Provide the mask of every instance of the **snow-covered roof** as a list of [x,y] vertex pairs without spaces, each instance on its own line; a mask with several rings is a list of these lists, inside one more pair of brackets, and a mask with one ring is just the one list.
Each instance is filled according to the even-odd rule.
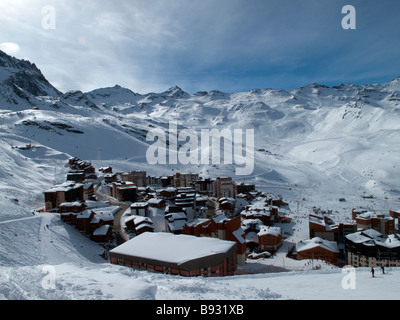
[[95,212],[95,215],[91,221],[91,223],[97,223],[101,220],[106,221],[112,221],[114,220],[114,216],[110,213],[106,212]]
[[255,211],[245,211],[245,210],[241,212],[241,215],[245,217],[252,216],[265,216],[270,217],[271,214],[270,211],[265,210]]
[[94,236],[101,235],[106,235],[110,228],[110,225],[103,225],[99,227],[94,230],[93,234]]
[[136,202],[131,204],[131,208],[142,208],[148,206],[148,202]]
[[137,226],[143,223],[153,224],[152,220],[148,217],[139,216],[135,216],[134,218],[134,222],[136,226]]
[[321,238],[317,237],[314,237],[316,238],[301,241],[296,244],[296,251],[299,252],[312,249],[318,247],[319,247],[332,252],[337,253],[339,252],[338,247],[336,242],[332,241],[325,240]]
[[205,197],[200,196],[196,196],[196,201],[200,202],[201,201],[206,201],[209,200]]
[[94,186],[94,183],[92,182],[85,182],[84,185],[84,189],[88,189]]
[[152,198],[147,201],[149,204],[159,204],[164,201],[166,200],[162,199],[156,198]]
[[168,218],[168,221],[182,220],[186,220],[187,218],[186,214],[182,211],[183,212],[177,212],[169,213],[165,216]]
[[76,201],[72,202],[65,202],[59,205],[60,209],[62,207],[72,207],[79,206],[79,207],[83,205],[81,204],[85,204],[81,201]]
[[180,265],[188,261],[220,253],[226,253],[236,245],[235,242],[206,237],[198,237],[186,235],[175,235],[168,233],[152,233],[146,232],[130,240],[110,251],[111,253],[144,258],[158,261],[174,263]]
[[361,219],[366,220],[373,218],[375,215],[375,213],[371,212],[365,212],[363,213],[362,213],[358,215],[357,214],[357,219]]
[[145,222],[146,223],[142,223],[134,228],[138,231],[143,228],[146,227],[153,229],[154,229],[154,226],[152,224]]
[[173,232],[178,231],[183,229],[186,223],[186,220],[176,220],[168,223],[168,226],[172,233]]
[[88,218],[93,214],[93,211],[91,210],[83,210],[85,211],[78,213],[77,218],[77,219],[81,219]]
[[256,218],[257,219],[244,219],[241,224],[241,226],[243,230],[247,230],[249,228],[253,227],[257,230],[260,230],[263,225],[264,227],[264,225],[260,219]]
[[252,242],[256,243],[260,243],[259,242],[258,236],[256,232],[251,231],[246,234],[246,242],[248,243]]
[[282,232],[282,229],[279,227],[272,227],[264,226],[266,227],[261,227],[260,231],[258,232],[258,236],[271,235],[277,237],[281,236]]
[[[189,222],[187,222],[187,225],[190,227],[196,227],[196,226],[204,223],[212,221],[210,219],[202,218],[197,218]],[[209,225],[208,223],[207,226]]]
[[63,192],[65,192],[73,190],[84,186],[82,185],[84,184],[78,183],[65,182],[65,183],[55,186],[52,188],[45,191],[44,193]]
[[400,247],[400,235],[398,234],[391,234],[385,239],[376,239],[375,242],[378,245],[388,248],[396,248]]
[[243,237],[244,231],[240,228],[238,228],[238,229],[232,232],[233,236],[240,242],[238,243],[245,243],[245,239]]
[[368,237],[361,234],[361,232],[357,232],[355,233],[349,234],[345,236],[346,238],[354,243],[361,243],[366,242],[371,240],[372,239]]
[[225,214],[221,213],[223,214],[219,214],[211,218],[217,223],[221,222],[227,220],[228,220],[228,219]]
[[363,230],[361,233],[368,237],[372,238],[373,239],[377,238],[382,237],[382,233],[379,232],[373,229],[369,229],[367,230]]

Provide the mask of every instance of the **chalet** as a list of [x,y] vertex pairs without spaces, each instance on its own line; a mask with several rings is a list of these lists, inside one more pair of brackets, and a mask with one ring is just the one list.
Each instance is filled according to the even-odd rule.
[[264,226],[261,220],[259,219],[243,219],[241,223],[241,227],[246,233],[250,231],[254,231],[258,233],[261,229],[262,226]]
[[104,180],[106,184],[113,183],[113,182],[117,182],[118,180],[117,174],[109,173],[108,173],[104,175]]
[[90,235],[92,231],[91,222],[92,219],[94,218],[95,214],[92,210],[86,210],[82,212],[77,214],[76,219],[76,228],[82,232],[88,235]]
[[278,250],[281,245],[282,237],[282,229],[278,227],[274,227],[264,226],[266,227],[261,227],[259,232],[257,233],[258,239],[258,250],[261,251],[265,251],[274,252]]
[[313,214],[309,214],[309,230],[310,238],[319,237],[331,241],[335,241],[339,243],[344,243],[344,236],[351,233],[355,232],[357,227],[355,223],[351,221],[334,221],[329,217],[323,215]]
[[136,235],[139,235],[145,232],[154,232],[154,228],[155,230],[153,223],[151,219],[147,217],[137,217],[134,219],[135,229]]
[[157,196],[157,197],[162,198],[166,200],[174,200],[177,194],[177,189],[172,187],[167,187],[169,188],[161,189],[156,190]]
[[134,231],[135,229],[135,224],[134,219],[138,216],[134,215],[129,215],[124,218],[124,224],[127,230]]
[[166,213],[165,217],[166,219],[166,230],[174,234],[181,234],[184,228],[187,221],[187,216],[185,212],[184,211],[180,211],[178,212],[172,212]]
[[95,174],[95,169],[92,165],[91,162],[87,161],[80,160],[80,159],[75,157],[69,159],[69,165],[70,169],[77,170],[84,170],[82,171],[86,174]]
[[114,225],[114,217],[112,213],[106,212],[102,212],[101,209],[95,209],[96,211],[94,212],[95,214],[93,218],[91,219],[90,224],[90,229],[92,233],[96,228],[97,228],[103,225],[107,225],[112,226]]
[[333,264],[337,264],[338,260],[339,251],[337,243],[334,241],[330,241],[317,237],[307,240],[303,240],[297,243],[295,248],[296,254],[298,260],[310,259],[314,259],[323,260]]
[[212,219],[196,219],[194,220],[186,223],[183,229],[182,230],[182,234],[190,235],[198,237],[217,237],[217,226],[216,222]]
[[66,182],[66,183],[56,186],[44,192],[45,200],[45,210],[52,210],[58,208],[60,204],[67,202],[84,201],[83,184],[76,184],[72,182]]
[[248,248],[251,252],[252,251],[258,248],[259,243],[258,239],[258,235],[257,235],[263,225],[262,221],[259,219],[245,219],[241,221],[241,228],[245,234],[245,239],[247,250]]
[[195,202],[195,206],[198,207],[207,207],[208,200],[207,197],[203,197],[203,196],[196,195]]
[[112,171],[113,173],[112,167],[108,166],[109,167],[103,167],[99,168],[99,172],[106,174],[112,174]]
[[133,215],[148,217],[149,215],[149,203],[147,202],[134,202],[136,203],[132,203],[130,208],[132,216]]
[[281,206],[285,206],[289,205],[280,198],[278,197],[269,197],[266,199],[266,203],[267,203],[272,206],[276,206],[281,207]]
[[141,216],[135,215],[130,215],[132,216],[127,216],[124,220],[125,225],[128,231],[129,230],[135,232],[136,235],[138,235],[145,232],[154,232],[154,226],[152,220],[148,217]]
[[195,190],[191,188],[178,188],[177,190],[177,194],[175,198],[175,205],[180,207],[183,208],[190,208],[194,209],[195,208],[195,204],[196,194]]
[[230,216],[233,216],[235,209],[235,199],[233,198],[229,198],[226,197],[218,199],[218,210],[221,212]]
[[85,210],[87,206],[85,202],[83,201],[76,201],[72,202],[65,202],[59,205],[59,210],[61,213],[65,213],[69,212],[73,213],[77,213],[81,212]]
[[[214,237],[218,238],[222,240],[227,240],[243,242],[237,235],[239,234],[242,235],[243,233],[240,227],[241,219],[238,217],[231,219],[224,214],[220,214],[208,219],[197,219],[186,223],[182,232],[183,234],[192,235],[199,237]],[[238,233],[234,234],[238,229],[239,231]]]
[[152,198],[147,201],[150,207],[154,207],[160,209],[165,209],[166,205],[166,201],[164,199],[156,198]]
[[67,223],[75,226],[76,224],[76,218],[79,212],[67,212],[69,211],[61,213],[61,220],[65,223]]
[[391,234],[384,238],[383,234],[373,229],[369,229],[367,230],[359,231],[352,234],[346,235],[346,245],[347,263],[355,267],[375,267],[379,266],[396,267],[400,267],[400,234]]
[[237,246],[237,260],[239,265],[243,265],[245,262],[246,245],[245,238],[245,233],[241,227],[241,218],[240,216],[230,219],[222,214],[215,216],[211,219],[217,224],[217,238],[224,240],[232,241],[236,242]]
[[263,224],[267,226],[271,226],[274,221],[273,217],[271,220],[271,212],[269,207],[259,208],[254,208],[251,206],[246,206],[245,210],[241,211],[241,215],[244,220],[251,219],[249,220],[255,219],[259,219]]
[[257,218],[248,219],[242,219],[241,227],[244,233],[245,233],[246,245],[249,251],[254,251],[258,252],[265,251],[272,253],[278,250],[281,245],[282,239],[282,230],[278,227],[265,226],[261,220]]
[[94,230],[90,238],[94,241],[100,243],[105,243],[109,242],[112,238],[112,229],[110,225],[102,225]]
[[88,181],[89,182],[85,182],[83,187],[84,195],[85,200],[92,200],[94,196],[94,182]]
[[236,243],[234,242],[211,238],[202,238],[185,235],[175,235],[168,233],[152,233],[146,232],[117,247],[110,251],[110,263],[140,269],[174,275],[189,276],[219,277],[233,275],[237,269],[236,258]]

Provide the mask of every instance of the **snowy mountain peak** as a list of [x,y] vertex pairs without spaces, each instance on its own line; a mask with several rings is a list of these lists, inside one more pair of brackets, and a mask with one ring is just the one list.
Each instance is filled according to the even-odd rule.
[[0,81],[2,85],[13,89],[17,88],[25,92],[34,96],[51,96],[56,97],[61,95],[61,92],[51,85],[43,75],[36,65],[28,61],[19,59],[9,56],[0,50]]
[[166,96],[172,98],[187,98],[191,96],[186,92],[182,90],[179,86],[176,85],[170,88],[166,91],[161,94],[162,96]]

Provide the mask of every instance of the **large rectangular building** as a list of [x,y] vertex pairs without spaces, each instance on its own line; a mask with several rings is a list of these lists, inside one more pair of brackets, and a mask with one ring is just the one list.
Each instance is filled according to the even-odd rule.
[[389,235],[385,238],[381,233],[373,229],[369,229],[350,234],[346,236],[346,243],[347,263],[355,267],[375,267],[379,266],[394,267],[400,267],[400,234],[393,234]]
[[110,251],[110,263],[115,264],[122,265],[134,268],[170,274],[185,276],[224,276],[233,275],[236,270],[236,258],[237,244],[232,241],[228,241],[212,238],[202,238],[186,235],[176,235],[168,233],[144,233]]
[[44,192],[45,202],[45,210],[50,210],[58,208],[61,204],[66,202],[83,201],[84,199],[83,184],[76,184],[73,182],[66,182],[66,183],[56,186]]

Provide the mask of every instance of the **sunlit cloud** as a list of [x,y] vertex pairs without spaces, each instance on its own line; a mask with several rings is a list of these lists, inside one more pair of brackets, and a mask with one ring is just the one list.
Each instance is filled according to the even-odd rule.
[[16,54],[20,51],[20,47],[17,43],[9,42],[3,42],[5,43],[0,43],[0,50],[12,56]]

